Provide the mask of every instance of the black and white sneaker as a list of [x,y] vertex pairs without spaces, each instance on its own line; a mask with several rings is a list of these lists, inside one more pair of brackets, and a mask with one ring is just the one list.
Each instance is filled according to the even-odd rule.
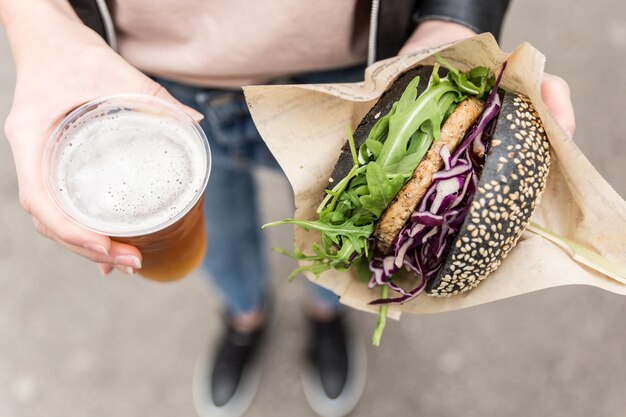
[[343,417],[352,411],[356,406],[362,394],[365,384],[367,364],[364,346],[352,329],[348,328],[344,314],[338,314],[335,318],[329,321],[318,321],[309,319],[311,330],[307,353],[307,359],[302,377],[303,388],[308,402],[312,409],[322,417]]
[[200,417],[239,417],[248,409],[255,395],[260,382],[261,372],[259,353],[261,346],[264,341],[267,325],[267,319],[265,324],[255,331],[248,333],[239,332],[226,322],[225,330],[221,340],[212,352],[199,358],[194,374],[193,385],[193,398],[196,411]]

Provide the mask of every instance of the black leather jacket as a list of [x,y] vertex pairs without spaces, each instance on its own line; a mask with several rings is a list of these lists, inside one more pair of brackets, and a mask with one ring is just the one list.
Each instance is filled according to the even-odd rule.
[[[499,34],[504,16],[510,0],[357,0],[357,7],[367,13],[371,13],[372,17],[370,26],[375,28],[375,43],[369,45],[374,48],[374,60],[379,60],[396,55],[405,42],[419,23],[426,20],[441,20],[454,22],[467,26],[478,33],[490,32],[497,38]],[[69,0],[83,22],[106,39],[111,46],[115,48],[115,36],[111,18],[106,5],[106,0]]]

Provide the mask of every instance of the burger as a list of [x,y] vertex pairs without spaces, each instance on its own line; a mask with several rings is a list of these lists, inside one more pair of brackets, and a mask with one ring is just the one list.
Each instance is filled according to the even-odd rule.
[[318,275],[327,270],[354,271],[372,289],[381,288],[381,295],[370,304],[406,303],[424,292],[433,296],[450,296],[471,290],[497,268],[515,245],[529,221],[545,185],[550,161],[549,143],[541,121],[530,100],[523,95],[499,88],[506,62],[496,76],[483,66],[461,72],[440,56],[437,65],[412,68],[398,77],[363,118],[342,149],[314,219],[286,219],[266,225],[291,224],[319,233],[319,241],[306,253],[296,247],[294,252],[280,251],[302,261],[291,277],[306,270]]

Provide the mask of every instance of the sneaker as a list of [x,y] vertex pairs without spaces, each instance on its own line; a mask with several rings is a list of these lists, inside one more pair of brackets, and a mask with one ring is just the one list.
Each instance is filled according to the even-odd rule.
[[363,344],[346,323],[345,314],[338,314],[335,318],[329,321],[318,321],[310,319],[311,334],[307,354],[307,359],[302,377],[302,382],[305,395],[310,406],[317,414],[323,417],[343,417],[352,411],[356,406],[362,394],[365,384],[367,363]]
[[263,342],[267,326],[267,322],[254,332],[244,333],[236,330],[230,323],[226,322],[224,334],[214,351],[198,360],[194,374],[193,385],[193,398],[196,411],[200,417],[239,417],[248,409],[256,393],[261,378],[261,367],[259,361],[259,351]]

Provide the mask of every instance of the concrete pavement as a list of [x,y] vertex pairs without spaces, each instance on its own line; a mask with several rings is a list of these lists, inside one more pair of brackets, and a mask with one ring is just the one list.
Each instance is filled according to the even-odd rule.
[[[90,263],[74,256],[36,234],[27,215],[19,207],[14,166],[7,141],[0,140],[0,417],[61,417],[72,416],[107,417],[195,417],[191,399],[191,375],[196,357],[218,332],[217,299],[198,273],[187,279],[168,286],[116,274],[104,280]],[[626,361],[626,299],[593,288],[569,287],[540,292],[463,311],[431,316],[409,317],[389,324],[381,348],[369,348],[369,377],[363,398],[354,416],[518,416],[549,415],[555,417],[598,416],[621,417],[625,415]],[[526,39],[548,56],[548,70],[561,75],[570,82],[578,118],[577,142],[593,163],[622,196],[626,196],[626,178],[623,167],[626,156],[626,119],[622,115],[626,97],[626,2],[585,2],[524,0],[512,4],[503,33],[503,49],[508,50]],[[300,311],[303,283],[287,284],[284,278],[294,265],[276,254],[270,254],[275,286],[279,289],[278,322],[271,342],[262,385],[248,416],[312,416],[299,384],[299,368],[305,328]],[[276,174],[259,172],[261,190],[272,190],[272,201],[263,201],[264,219],[277,219],[289,214],[287,188]],[[0,32],[0,120],[4,120],[9,111],[15,75],[4,33]],[[368,338],[375,322],[373,315],[353,314],[357,328]],[[269,245],[290,246],[287,228],[268,231]]]

